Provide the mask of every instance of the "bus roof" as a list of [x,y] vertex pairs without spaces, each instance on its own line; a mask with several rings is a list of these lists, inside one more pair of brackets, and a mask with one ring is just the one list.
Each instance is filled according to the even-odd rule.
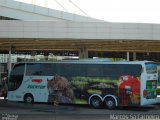
[[89,60],[85,59],[86,60],[81,59],[83,60],[69,60],[55,61],[54,62],[50,61],[36,61],[22,62],[15,63],[17,64],[22,63],[20,64],[25,63],[73,63],[74,64],[78,63],[81,64],[79,63],[90,64],[139,64],[150,63],[148,62],[156,63],[153,61],[145,61],[147,60],[143,61],[118,61],[114,62],[116,61],[101,60],[97,60],[87,59]]

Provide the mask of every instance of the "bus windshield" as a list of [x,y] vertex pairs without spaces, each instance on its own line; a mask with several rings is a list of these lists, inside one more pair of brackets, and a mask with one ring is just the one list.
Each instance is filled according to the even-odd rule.
[[25,65],[23,64],[18,64],[13,67],[15,68],[13,68],[11,73],[10,74],[9,83],[9,87],[8,85],[9,89],[8,87],[9,91],[15,90],[20,87],[21,84],[23,80],[24,71]]
[[155,63],[146,63],[146,71],[148,74],[157,73],[157,64]]

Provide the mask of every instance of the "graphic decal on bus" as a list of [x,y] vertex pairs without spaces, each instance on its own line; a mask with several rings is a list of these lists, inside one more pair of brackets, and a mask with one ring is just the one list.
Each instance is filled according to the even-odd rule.
[[146,83],[146,88],[143,92],[143,96],[147,99],[153,99],[157,97],[157,91],[156,93],[157,89],[157,81],[155,80],[148,80]]
[[[152,79],[146,81],[146,88],[147,89],[143,90],[143,97],[145,97],[147,99],[155,99],[157,96],[157,91],[156,93],[157,89],[157,82],[156,77],[158,76],[154,75]],[[152,74],[157,72],[157,66],[158,65],[154,64],[149,63],[151,64],[146,64],[146,71],[148,74]]]
[[45,85],[28,85],[28,87],[26,88],[33,89],[44,89],[45,87]]
[[121,76],[119,80],[120,82],[118,90],[119,88],[119,96],[118,94],[120,101],[120,105],[122,106],[135,105],[139,105],[140,103],[140,82],[136,77],[128,75],[125,76]]
[[27,88],[32,89],[44,89],[45,87],[45,85],[39,85],[42,83],[42,79],[33,79],[31,80],[32,84],[29,84],[27,87]]
[[49,79],[47,85],[49,93],[48,102],[53,102],[55,101],[61,103],[72,103],[74,97],[73,90],[72,90],[70,85],[67,79],[58,75],[54,76],[50,81]]
[[94,94],[98,94],[98,95],[102,96],[102,98],[106,95],[113,95],[119,98],[119,105],[121,106],[136,105],[140,105],[140,81],[136,77],[129,75],[125,75],[120,77],[119,79],[115,80],[103,78],[93,77],[73,77],[67,78],[57,75],[56,75],[50,80],[48,80],[47,85],[49,93],[48,100],[48,102],[52,102],[56,100],[57,102],[62,103],[72,103],[83,104],[87,104],[88,102],[89,97]]
[[42,79],[33,79],[32,82],[35,83],[40,84],[42,81]]
[[112,95],[117,96],[118,94],[118,90],[117,92],[118,88],[118,80],[112,80],[108,78],[104,77],[72,77],[70,80],[71,86],[73,87],[74,93],[76,99],[74,99],[74,103],[81,104],[87,104],[90,96],[94,95],[92,94],[97,94],[103,97],[106,95]]

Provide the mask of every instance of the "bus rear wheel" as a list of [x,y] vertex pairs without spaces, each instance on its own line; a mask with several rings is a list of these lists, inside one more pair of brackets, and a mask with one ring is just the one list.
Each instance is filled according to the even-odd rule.
[[26,94],[24,97],[24,102],[27,103],[33,103],[34,101],[34,99],[32,95],[30,94]]
[[98,97],[92,97],[90,101],[90,105],[95,108],[100,108],[102,105],[102,100]]
[[106,108],[110,109],[114,109],[116,107],[115,100],[112,98],[106,98],[105,100],[105,104]]

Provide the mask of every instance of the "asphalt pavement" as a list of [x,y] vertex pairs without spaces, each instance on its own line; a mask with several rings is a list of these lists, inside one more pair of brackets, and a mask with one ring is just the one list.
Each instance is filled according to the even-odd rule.
[[142,119],[147,118],[147,120],[149,120],[151,118],[155,119],[160,119],[160,104],[152,105],[145,107],[129,107],[117,108],[113,110],[109,110],[104,108],[100,109],[96,109],[89,107],[91,106],[83,105],[61,105],[55,106],[52,104],[35,103],[33,104],[25,104],[21,102],[9,102],[6,100],[0,100],[0,118],[3,120],[33,120],[31,119],[38,120],[103,120],[110,119],[114,120],[123,119]]

